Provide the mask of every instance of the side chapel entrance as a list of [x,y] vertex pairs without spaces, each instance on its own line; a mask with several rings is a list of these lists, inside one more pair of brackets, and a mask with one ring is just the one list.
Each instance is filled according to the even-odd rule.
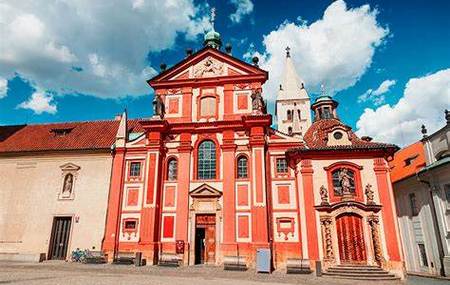
[[216,235],[216,215],[212,214],[200,214],[196,216],[195,241],[195,264],[202,264],[206,263],[213,264],[215,263]]
[[340,259],[342,263],[363,264],[367,262],[366,252],[365,248],[363,226],[362,219],[359,215],[351,213],[346,213],[341,215],[336,218],[336,227],[338,240]]
[[62,260],[66,259],[68,249],[72,218],[70,217],[54,217],[51,235],[48,255],[48,259],[57,260]]

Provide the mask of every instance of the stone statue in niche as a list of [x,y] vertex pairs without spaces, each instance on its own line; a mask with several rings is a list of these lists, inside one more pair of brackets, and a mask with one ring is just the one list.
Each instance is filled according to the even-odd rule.
[[367,198],[367,204],[375,204],[374,199],[374,191],[372,190],[372,186],[371,184],[367,184],[365,188],[365,194]]
[[262,97],[262,91],[260,87],[252,92],[251,98],[252,100],[252,107],[253,113],[260,114],[265,114],[266,112],[266,105]]
[[72,192],[73,186],[73,175],[69,173],[65,177],[63,185],[63,192],[62,190],[63,197],[70,197]]
[[163,101],[160,95],[155,95],[155,97],[152,103],[153,105],[153,109],[154,117],[158,117],[162,119],[164,118],[165,110],[164,102]]
[[198,78],[199,77],[210,77],[219,76],[223,74],[223,63],[222,63],[215,61],[210,57],[208,57],[201,63],[196,68],[194,73],[194,77]]
[[354,183],[354,179],[353,175],[351,175],[347,168],[342,168],[339,173],[339,181],[342,191],[343,199],[351,198],[353,195],[352,190]]
[[326,187],[322,185],[320,188],[320,196],[322,201],[321,204],[324,205],[328,205],[329,203],[328,191]]

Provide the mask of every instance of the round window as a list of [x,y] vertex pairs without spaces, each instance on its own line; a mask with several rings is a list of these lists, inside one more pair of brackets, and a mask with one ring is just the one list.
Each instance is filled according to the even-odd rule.
[[343,136],[342,132],[338,132],[340,131],[336,132],[333,134],[333,135],[336,140],[340,140]]

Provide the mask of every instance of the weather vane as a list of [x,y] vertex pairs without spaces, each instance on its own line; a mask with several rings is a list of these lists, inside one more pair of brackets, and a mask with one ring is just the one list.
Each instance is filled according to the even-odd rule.
[[325,85],[322,83],[320,87],[321,89],[321,96],[325,96]]

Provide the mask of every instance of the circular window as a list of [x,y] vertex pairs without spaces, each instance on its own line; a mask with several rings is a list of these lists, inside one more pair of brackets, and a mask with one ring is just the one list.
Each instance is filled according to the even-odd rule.
[[333,135],[336,140],[340,140],[343,136],[342,132],[335,132]]

